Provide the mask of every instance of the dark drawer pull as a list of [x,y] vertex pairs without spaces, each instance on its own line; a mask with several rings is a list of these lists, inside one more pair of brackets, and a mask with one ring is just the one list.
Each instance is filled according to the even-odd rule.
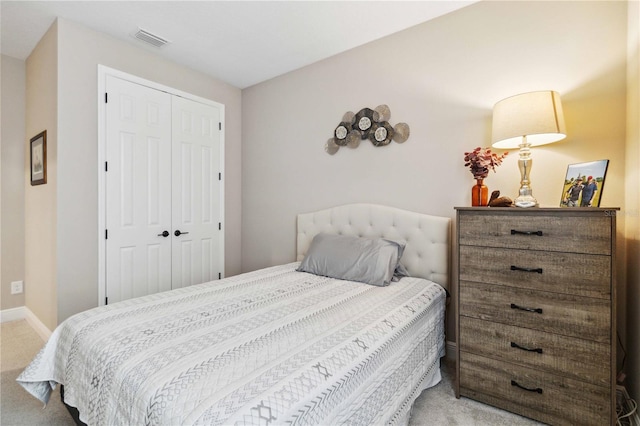
[[512,229],[511,231],[511,235],[519,234],[520,235],[533,235],[542,236],[544,232],[540,231],[520,231]]
[[528,312],[530,312],[542,314],[543,312],[544,311],[540,308],[532,308],[522,307],[512,303],[511,306],[510,304],[511,309],[516,309]]
[[543,269],[541,268],[526,268],[520,267],[513,265],[512,264],[510,268],[513,271],[536,272],[535,273],[543,274]]
[[511,347],[530,352],[535,352],[541,354],[543,353],[543,349],[541,348],[528,348],[521,346],[514,342],[510,342]]
[[511,385],[514,386],[515,386],[523,390],[531,392],[535,392],[541,394],[543,393],[543,390],[540,388],[528,388],[523,386],[519,384],[514,380],[511,380]]

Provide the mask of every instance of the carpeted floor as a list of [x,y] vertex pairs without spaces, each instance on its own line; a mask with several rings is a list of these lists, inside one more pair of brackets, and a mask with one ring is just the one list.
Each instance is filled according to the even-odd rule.
[[466,398],[455,399],[452,380],[454,365],[443,362],[441,371],[443,378],[439,384],[422,392],[413,405],[409,426],[438,426],[442,425],[461,426],[525,426],[542,425],[542,423]]
[[[53,394],[46,408],[16,383],[15,379],[37,353],[44,343],[25,320],[5,323],[1,324],[0,363],[1,371],[0,394],[0,425],[5,426],[67,425],[72,426],[74,422],[61,402],[58,388]],[[423,392],[414,405],[410,422],[410,426],[436,426],[445,425],[468,426],[515,426],[540,425],[540,423],[486,405],[466,398],[455,399],[451,378],[452,366],[444,364],[442,369],[443,379],[438,385]]]
[[52,396],[50,401],[44,409],[43,404],[37,399],[32,397],[17,384],[15,380],[22,371],[22,369],[12,370],[1,373],[0,418],[0,424],[3,426],[40,425],[71,426],[76,425],[60,400],[59,390],[57,389]]
[[40,337],[25,320],[2,323],[0,331],[0,368],[1,372],[0,389],[0,425],[5,426],[67,425],[71,426],[75,424],[60,400],[59,390],[55,391],[47,407],[43,409],[43,404],[24,390],[15,380],[22,371],[35,356],[44,344]]

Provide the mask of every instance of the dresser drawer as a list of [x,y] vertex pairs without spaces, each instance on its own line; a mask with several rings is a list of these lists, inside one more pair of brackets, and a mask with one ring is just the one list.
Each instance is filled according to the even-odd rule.
[[461,280],[459,290],[459,315],[528,328],[606,343],[610,343],[611,323],[611,302],[604,299],[588,298],[566,294],[545,292],[498,285],[491,285]]
[[563,377],[472,354],[461,352],[460,367],[460,394],[486,403],[556,425],[608,425],[611,420],[611,388],[592,384]]
[[573,338],[526,328],[517,327],[466,317],[460,317],[460,350],[546,371],[555,374],[560,373],[571,378],[581,380],[602,386],[610,386],[612,380],[610,371],[602,367],[611,361],[610,348],[608,344],[588,340]]
[[458,219],[459,245],[468,245],[540,250],[610,255],[611,251],[611,217],[604,215],[590,218],[585,220],[578,216],[563,215],[559,216],[527,215],[523,214],[513,215],[504,215],[474,212],[473,214],[460,214]]
[[608,299],[611,297],[611,256],[552,252],[473,246],[459,246],[460,261],[459,274],[461,280],[499,284],[539,290]]

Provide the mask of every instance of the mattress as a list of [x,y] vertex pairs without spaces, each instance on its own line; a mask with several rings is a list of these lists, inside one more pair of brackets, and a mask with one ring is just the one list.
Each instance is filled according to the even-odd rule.
[[406,422],[413,402],[423,389],[440,381],[439,358],[444,355],[444,326],[445,290],[439,285],[423,279],[406,277],[384,288],[294,271],[299,263],[290,263],[211,282],[103,306],[73,316],[59,326],[39,354],[16,380],[29,392],[46,403],[57,383],[65,385],[65,403],[79,409],[81,420],[88,424],[226,424],[247,425],[270,424],[373,424]]

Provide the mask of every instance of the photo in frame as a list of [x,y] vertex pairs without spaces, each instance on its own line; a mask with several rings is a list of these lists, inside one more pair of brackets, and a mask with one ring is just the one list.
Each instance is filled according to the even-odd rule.
[[609,160],[599,160],[590,162],[571,164],[568,166],[566,176],[564,181],[563,190],[561,198],[560,207],[599,207],[603,189]]
[[30,139],[30,165],[31,185],[33,186],[47,183],[47,153],[46,144],[47,140],[46,135],[46,130]]

